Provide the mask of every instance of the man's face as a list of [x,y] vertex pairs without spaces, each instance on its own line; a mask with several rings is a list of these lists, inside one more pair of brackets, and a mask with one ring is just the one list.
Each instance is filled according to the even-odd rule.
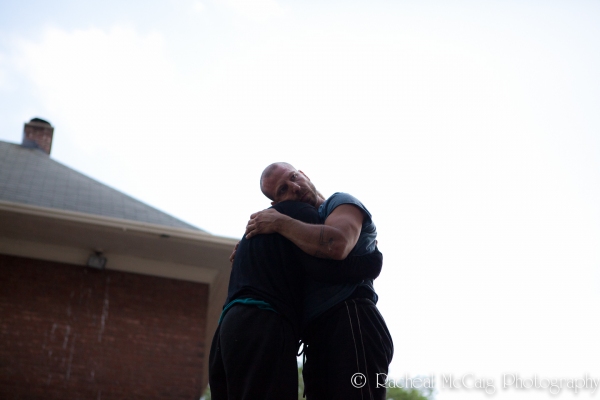
[[304,202],[312,205],[316,207],[318,198],[317,191],[315,187],[307,176],[302,172],[286,166],[279,166],[268,178],[264,178],[262,183],[264,191],[270,195],[273,199],[273,204],[289,200]]

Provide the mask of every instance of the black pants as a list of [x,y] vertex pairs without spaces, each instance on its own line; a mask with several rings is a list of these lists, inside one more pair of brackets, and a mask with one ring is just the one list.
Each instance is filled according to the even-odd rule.
[[360,298],[345,301],[333,307],[310,324],[304,338],[305,343],[306,361],[303,372],[307,400],[330,400],[334,399],[347,400],[384,400],[386,394],[385,381],[393,354],[393,343],[385,322],[373,302]]
[[273,311],[262,310],[254,306],[235,305],[228,311],[215,332],[209,358],[209,380],[212,400],[298,400],[298,381],[296,356],[298,341],[288,320]]

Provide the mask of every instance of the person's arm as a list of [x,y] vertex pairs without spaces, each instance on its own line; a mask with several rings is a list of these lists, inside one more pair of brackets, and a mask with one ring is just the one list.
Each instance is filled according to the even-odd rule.
[[[377,248],[371,253],[360,256],[350,256],[341,261],[318,258],[311,256],[304,252],[300,248],[296,247],[296,257],[300,260],[306,274],[314,280],[329,283],[358,283],[364,280],[373,279],[377,278],[382,268],[383,257]],[[279,212],[292,218],[308,224],[320,224],[320,220],[317,212],[315,208],[309,205],[305,205],[298,207],[297,202],[295,206],[291,205],[285,206],[281,204],[275,207]]]
[[364,216],[362,211],[356,206],[351,204],[342,204],[335,208],[327,218],[324,225],[312,225],[296,220],[278,212],[274,209],[269,209],[253,214],[246,228],[246,238],[249,239],[258,234],[279,233],[291,241],[306,253],[322,258],[328,258],[336,260],[344,260],[357,243],[360,233]]
[[312,257],[304,253],[302,263],[305,271],[308,276],[316,281],[331,283],[358,283],[364,280],[375,279],[379,276],[382,266],[383,257],[381,252],[376,247],[373,252],[362,256],[350,256],[341,261],[333,260],[328,260]]

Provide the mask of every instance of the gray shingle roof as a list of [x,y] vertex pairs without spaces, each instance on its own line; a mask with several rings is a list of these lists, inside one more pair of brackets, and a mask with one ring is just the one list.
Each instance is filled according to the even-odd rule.
[[19,145],[0,141],[0,200],[71,211],[180,228],[200,230],[195,227],[124,194],[53,160],[43,152],[37,149],[25,148]]

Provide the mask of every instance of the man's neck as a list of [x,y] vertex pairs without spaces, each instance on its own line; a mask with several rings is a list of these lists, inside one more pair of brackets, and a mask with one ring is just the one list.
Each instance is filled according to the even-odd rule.
[[323,204],[325,200],[319,192],[319,195],[317,197],[315,208],[317,208],[317,209]]

